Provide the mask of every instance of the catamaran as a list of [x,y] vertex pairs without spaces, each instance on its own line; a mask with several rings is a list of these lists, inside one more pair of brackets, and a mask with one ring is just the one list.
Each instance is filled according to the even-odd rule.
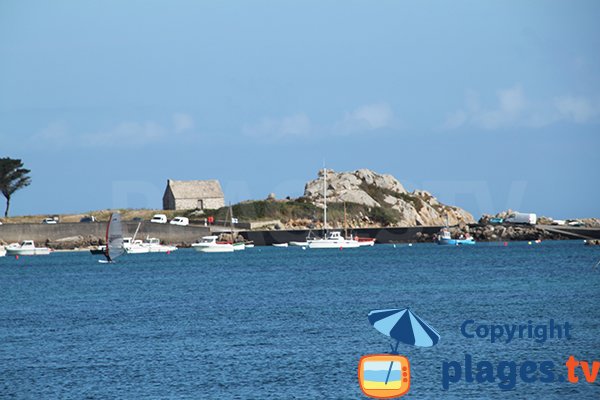
[[113,263],[116,258],[123,254],[124,250],[121,217],[119,213],[113,213],[109,221],[107,226],[106,237],[106,250],[104,254],[107,260],[99,260],[99,262],[104,263]]
[[324,199],[324,225],[323,229],[325,234],[323,238],[307,239],[307,247],[313,249],[328,249],[357,248],[360,246],[358,241],[344,238],[339,231],[334,231],[328,232],[327,227],[327,171],[324,167],[324,185],[323,189]]

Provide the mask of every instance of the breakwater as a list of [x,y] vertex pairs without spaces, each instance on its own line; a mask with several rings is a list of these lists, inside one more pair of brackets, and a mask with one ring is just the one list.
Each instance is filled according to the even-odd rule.
[[[103,222],[94,223],[69,223],[47,224],[6,224],[0,225],[0,240],[6,243],[19,242],[23,240],[33,240],[37,243],[77,242],[76,238],[80,237],[79,241],[83,241],[83,245],[95,244],[94,240],[105,239],[107,224]],[[138,231],[137,238],[155,237],[166,243],[181,244],[190,244],[209,234],[209,228],[201,226],[180,226],[168,224],[158,224],[147,222],[142,222]],[[123,236],[132,236],[138,226],[138,222],[125,221],[123,225]]]
[[[426,227],[404,227],[382,228],[360,228],[347,231],[355,236],[367,238],[375,238],[378,243],[400,243],[420,241],[421,237],[430,237],[438,232],[442,228],[439,226],[430,226]],[[245,239],[254,241],[255,245],[271,245],[275,243],[286,243],[292,241],[305,241],[307,236],[312,231],[306,230],[270,230],[266,231],[251,231],[239,232]],[[312,233],[317,236],[323,236],[323,230],[313,230]]]

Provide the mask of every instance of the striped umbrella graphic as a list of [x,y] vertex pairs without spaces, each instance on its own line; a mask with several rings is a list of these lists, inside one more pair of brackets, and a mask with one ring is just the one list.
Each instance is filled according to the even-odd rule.
[[[416,315],[408,308],[404,309],[398,309],[376,310],[369,312],[368,317],[369,321],[373,327],[383,334],[396,340],[395,348],[392,345],[392,354],[397,354],[398,345],[401,342],[405,344],[423,347],[431,347],[438,343],[440,338],[440,334],[426,322]],[[392,361],[389,368],[385,383],[387,384],[393,363]]]

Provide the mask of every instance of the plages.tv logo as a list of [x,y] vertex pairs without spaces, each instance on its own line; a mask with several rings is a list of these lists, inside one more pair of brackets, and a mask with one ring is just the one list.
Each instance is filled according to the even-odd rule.
[[410,390],[410,364],[407,358],[398,354],[398,347],[400,343],[422,347],[430,347],[438,343],[440,336],[438,332],[427,323],[412,312],[409,308],[399,309],[373,310],[368,315],[368,319],[372,326],[383,334],[396,340],[395,346],[391,345],[391,353],[385,354],[372,354],[363,356],[360,360],[358,368],[358,378],[361,390],[368,397],[383,399],[402,397]]

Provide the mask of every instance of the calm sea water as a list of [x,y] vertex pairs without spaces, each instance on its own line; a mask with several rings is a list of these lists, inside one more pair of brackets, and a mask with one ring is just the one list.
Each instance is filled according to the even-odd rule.
[[[497,383],[453,383],[447,391],[442,389],[442,362],[451,360],[464,364],[465,353],[472,355],[474,361],[554,361],[557,373],[566,371],[563,364],[570,355],[586,360],[600,360],[600,271],[592,268],[600,259],[600,248],[585,247],[579,242],[513,243],[506,247],[494,243],[461,248],[430,245],[383,245],[357,250],[304,250],[296,248],[256,248],[233,254],[201,254],[185,249],[169,255],[125,255],[114,265],[99,264],[89,253],[55,253],[47,257],[0,258],[0,398],[26,399],[156,399],[340,399],[363,398],[357,382],[357,366],[361,355],[388,352],[391,341],[369,325],[366,315],[372,309],[409,307],[441,333],[441,342],[431,349],[400,346],[399,351],[411,361],[412,377],[409,399],[449,398],[600,398],[600,375],[595,383],[524,383],[518,379],[514,390],[502,391]],[[462,337],[459,326],[468,318],[482,324],[547,323],[549,319],[573,324],[572,339],[553,339],[541,344],[529,339],[515,339],[509,344]]]

